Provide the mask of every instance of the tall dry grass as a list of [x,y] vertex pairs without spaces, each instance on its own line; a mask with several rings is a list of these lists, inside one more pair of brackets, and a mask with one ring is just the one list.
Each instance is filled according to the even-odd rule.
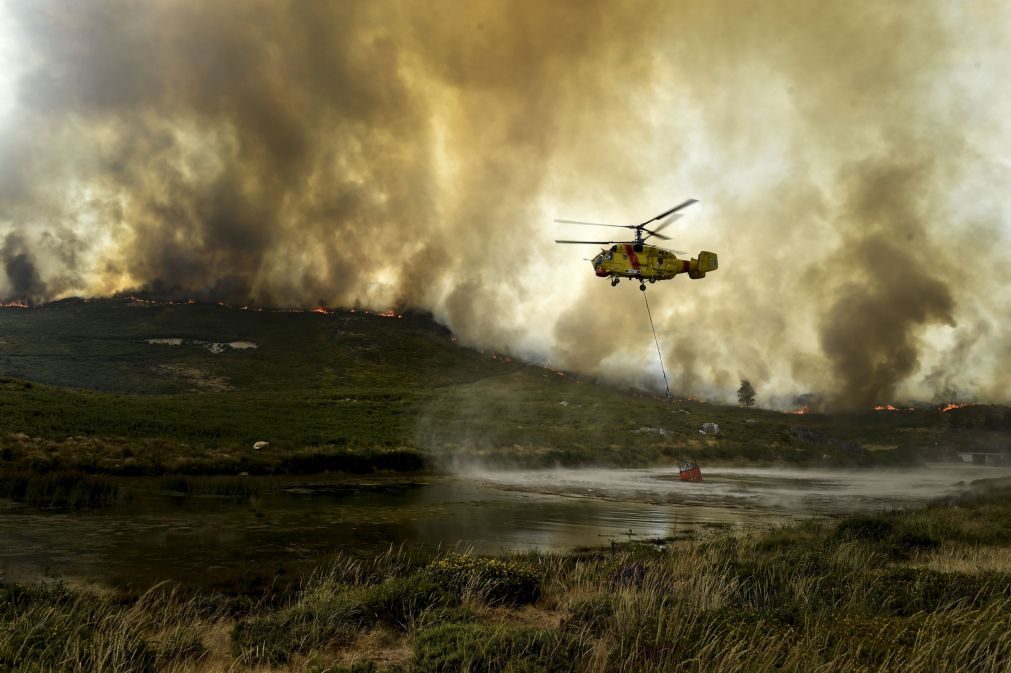
[[[213,673],[224,671],[402,672],[611,673],[794,671],[860,672],[865,671],[976,671],[996,673],[1011,670],[1011,544],[993,544],[1004,533],[1011,504],[984,502],[842,521],[800,524],[746,537],[724,536],[660,545],[634,543],[567,555],[522,554],[503,559],[481,559],[453,552],[426,559],[403,547],[369,558],[340,557],[320,568],[282,598],[249,603],[241,615],[228,614],[212,597],[184,595],[163,585],[132,599],[73,590],[57,585],[22,588],[0,585],[0,671],[67,671]],[[950,538],[938,540],[930,535],[950,530]]]

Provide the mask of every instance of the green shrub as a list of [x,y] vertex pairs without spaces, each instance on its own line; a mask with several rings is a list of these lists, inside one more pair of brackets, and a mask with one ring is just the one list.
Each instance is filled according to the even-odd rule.
[[431,628],[439,625],[451,623],[465,623],[479,621],[479,616],[470,608],[463,606],[458,606],[454,607],[446,607],[434,608],[419,615],[418,626],[422,628]]
[[875,668],[879,667],[898,653],[914,646],[919,632],[923,625],[923,614],[910,617],[901,617],[874,615],[842,615],[837,618],[835,627],[827,631],[828,646],[854,656],[863,664]]
[[424,458],[421,454],[414,450],[404,449],[393,450],[377,453],[373,458],[373,465],[376,470],[384,470],[405,472],[422,470],[426,467]]
[[915,532],[903,532],[895,538],[895,545],[898,549],[906,551],[935,549],[941,545],[940,541],[926,534]]
[[515,560],[477,557],[455,554],[450,554],[430,564],[428,571],[431,576],[440,586],[459,595],[471,590],[491,604],[519,605],[533,603],[541,596],[540,578],[532,566]]
[[484,624],[448,624],[420,632],[416,642],[416,670],[432,673],[457,673],[461,671],[480,671],[484,673],[565,673],[578,670],[583,649],[574,635],[553,630],[540,630],[526,627],[496,626]]
[[1000,596],[1006,597],[1011,596],[1011,575],[993,573],[973,574],[954,572],[943,572],[922,568],[892,568],[876,573],[872,579],[872,592],[880,598],[882,610],[902,616],[909,616],[923,611],[934,612],[958,603],[967,608]]
[[837,526],[836,535],[842,539],[851,539],[872,542],[879,542],[891,536],[894,530],[891,523],[879,517],[865,516],[847,518]]
[[396,628],[407,629],[414,619],[426,611],[435,608],[451,607],[459,602],[458,598],[446,592],[427,573],[417,573],[407,577],[393,578],[376,585],[361,588],[350,592],[346,600],[355,606],[353,612],[360,626],[365,627],[377,623],[382,623]]
[[294,654],[302,654],[326,646],[348,646],[358,634],[357,626],[337,604],[331,608],[311,609],[295,604],[272,614],[239,621],[232,632],[232,653],[242,661],[249,663],[270,664],[274,665],[286,663]]
[[240,621],[233,630],[232,641],[234,655],[249,663],[284,664],[295,654],[303,654],[326,647],[348,646],[362,630],[380,624],[406,630],[430,610],[451,607],[459,600],[445,591],[423,572],[405,577],[392,578],[379,584],[358,587],[326,586],[312,587],[294,603],[272,613]]
[[614,600],[609,596],[595,596],[575,603],[570,610],[570,614],[564,621],[562,625],[563,630],[576,631],[585,629],[594,635],[599,637],[612,628],[615,613]]

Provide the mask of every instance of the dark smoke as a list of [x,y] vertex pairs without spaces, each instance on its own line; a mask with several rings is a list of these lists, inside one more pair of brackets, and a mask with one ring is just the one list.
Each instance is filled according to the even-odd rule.
[[0,252],[8,282],[7,299],[37,301],[46,298],[48,294],[46,285],[41,278],[36,268],[34,258],[28,250],[22,237],[13,232],[6,236]]
[[[940,358],[962,326],[1011,311],[1007,277],[1003,158],[1011,140],[999,135],[1011,101],[986,99],[1003,89],[1002,26],[1010,24],[999,7],[969,15],[941,2],[919,3],[915,12],[881,3],[734,2],[365,2],[36,1],[7,6],[27,53],[13,117],[0,127],[0,232],[42,232],[32,238],[8,233],[3,253],[11,292],[39,299],[140,289],[173,296],[270,305],[358,305],[429,309],[468,343],[547,358],[567,367],[654,389],[662,385],[641,297],[626,284],[612,290],[581,260],[595,250],[552,245],[551,238],[602,232],[551,229],[550,217],[637,222],[691,196],[703,204],[671,229],[674,248],[718,251],[722,269],[701,281],[679,279],[649,289],[663,354],[677,392],[731,398],[741,377],[754,382],[762,404],[781,404],[813,392],[833,405],[860,407],[902,396],[931,395],[954,374]],[[959,360],[981,395],[1011,398],[1005,345],[998,328],[967,345]]]
[[[849,199],[837,224],[843,240],[832,259],[817,274],[827,307],[820,320],[820,344],[829,359],[835,379],[836,406],[861,409],[895,397],[897,384],[915,372],[920,362],[917,335],[924,325],[938,322],[953,325],[954,300],[947,280],[954,270],[928,240],[928,213],[919,209],[921,191],[928,183],[928,168],[916,165],[891,165],[882,161],[856,167],[843,182],[851,185]],[[830,293],[833,282],[840,285]]]

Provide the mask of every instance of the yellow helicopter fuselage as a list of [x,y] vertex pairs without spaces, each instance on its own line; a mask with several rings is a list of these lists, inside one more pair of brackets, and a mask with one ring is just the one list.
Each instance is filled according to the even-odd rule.
[[703,278],[707,272],[716,270],[719,266],[716,253],[704,251],[700,252],[698,258],[680,259],[671,251],[647,244],[618,243],[603,251],[591,260],[596,275],[600,277],[612,277],[612,284],[616,283],[616,278],[629,278],[652,281],[673,279],[678,274],[688,274],[691,279]]

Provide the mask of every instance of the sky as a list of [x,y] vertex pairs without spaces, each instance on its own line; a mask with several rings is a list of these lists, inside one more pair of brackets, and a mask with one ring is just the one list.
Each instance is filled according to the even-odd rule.
[[690,197],[701,200],[668,230],[671,248],[718,253],[721,269],[697,281],[682,276],[647,290],[674,393],[731,401],[742,378],[752,381],[761,406],[860,409],[889,402],[1011,401],[1011,200],[1005,187],[1011,174],[1011,91],[1005,84],[1011,53],[1011,9],[1003,2],[496,2],[98,1],[0,0],[0,297],[36,301],[137,290],[197,299],[279,306],[357,306],[428,310],[469,345],[511,353],[614,382],[663,391],[663,382],[642,298],[632,282],[613,288],[584,261],[598,249],[555,245],[554,238],[597,237],[606,232],[555,224],[553,218],[636,224]]

